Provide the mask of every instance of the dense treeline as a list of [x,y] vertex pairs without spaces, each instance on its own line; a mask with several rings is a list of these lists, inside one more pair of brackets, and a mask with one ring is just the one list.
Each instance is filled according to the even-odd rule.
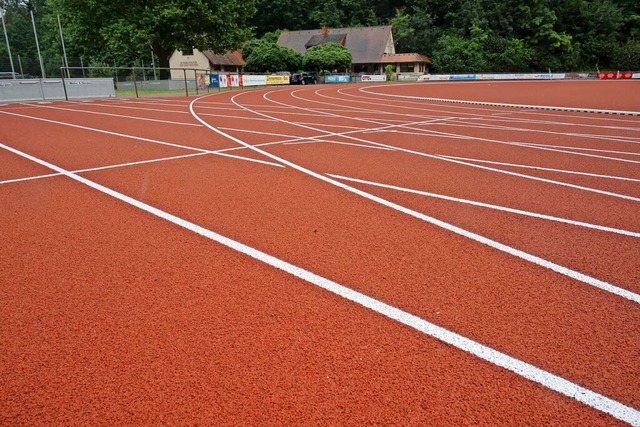
[[507,0],[303,0],[292,2],[285,0],[257,0],[258,13],[253,22],[259,34],[280,29],[296,30],[318,28],[322,26],[337,27],[383,25],[392,23],[397,52],[416,52],[428,55],[433,61],[433,70],[442,72],[489,71],[585,70],[606,69],[640,69],[640,0],[529,0],[525,2],[514,2]]
[[[124,66],[150,64],[152,50],[158,65],[167,65],[169,55],[174,48],[210,48],[217,51],[236,48],[249,39],[282,29],[293,30],[350,26],[393,25],[397,52],[420,52],[432,58],[434,72],[500,72],[561,70],[566,71],[603,69],[640,70],[640,2],[636,0],[532,0],[516,3],[504,0],[290,0],[152,0],[139,1],[118,0],[0,0],[0,13],[5,17],[13,59],[17,70],[19,57],[25,73],[40,74],[30,14],[34,10],[41,49],[48,74],[56,74],[63,62],[57,20],[60,16],[70,64],[103,64]],[[0,38],[0,71],[10,70],[3,34]]]

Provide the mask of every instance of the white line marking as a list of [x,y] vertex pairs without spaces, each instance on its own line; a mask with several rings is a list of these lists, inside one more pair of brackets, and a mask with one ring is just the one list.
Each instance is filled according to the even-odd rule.
[[[204,152],[195,153],[184,155],[167,157],[141,161],[131,162],[105,166],[83,169],[70,171],[73,173],[80,173],[112,169],[130,166],[135,166],[143,164],[173,160],[205,155],[211,154]],[[0,184],[6,184],[27,181],[59,176],[63,175],[59,173],[55,173],[53,174],[49,174],[13,179],[2,181],[0,181]]]
[[[346,132],[342,133],[336,133],[330,132],[300,123],[292,122],[278,118],[273,119],[287,124],[325,133],[329,136],[334,136],[339,135],[345,138],[360,142],[388,148],[403,152],[462,165],[531,180],[562,186],[633,201],[640,202],[640,198],[578,185],[563,182],[504,170],[448,158],[440,155],[436,155],[403,148],[393,145],[385,144],[359,138],[350,135]],[[441,118],[436,120],[419,122],[403,125],[389,125],[378,128],[380,129],[386,129],[398,127],[404,127],[450,119],[451,118]],[[522,143],[512,143],[496,141],[491,141],[503,144],[524,147],[531,147]],[[264,114],[247,108],[247,111],[251,111],[255,114],[266,117],[270,117]],[[262,96],[267,100],[274,103],[280,103],[267,97],[268,93],[266,93]],[[328,113],[328,114],[336,117],[343,118],[342,116]],[[588,154],[574,153],[578,155],[593,156]],[[206,127],[212,127],[202,120]],[[466,136],[467,139],[479,139]],[[235,96],[231,99],[235,104]],[[299,108],[303,110],[309,110],[301,107]]]
[[287,273],[391,319],[516,374],[580,402],[590,407],[610,415],[635,427],[640,427],[640,411],[520,360],[413,315],[400,309],[375,299],[292,264],[164,211],[82,177],[64,169],[0,143],[0,147],[46,167],[114,198],[225,246]]
[[[50,123],[106,134],[114,136],[132,139],[162,145],[208,154],[223,155],[225,151],[231,151],[236,149],[207,150],[173,143],[172,143],[146,138],[114,132],[63,122],[43,118],[20,114],[3,111],[0,111],[0,113]],[[283,167],[281,164],[260,160],[238,156],[225,155],[228,157],[232,157],[238,159],[256,163],[279,167]]]
[[[194,110],[194,105],[197,100],[193,100],[189,107],[192,115],[204,125],[213,131],[237,143],[285,165],[306,174],[377,203],[419,219],[436,226],[468,238],[472,240],[537,265],[551,270],[576,280],[621,297],[640,304],[640,295],[560,265],[477,234],[397,204],[363,191],[331,178],[308,169],[249,144],[222,131],[211,125],[197,115]],[[236,102],[235,98],[243,94],[239,94],[231,98],[231,102],[240,107],[246,108]],[[263,113],[254,113],[260,115]]]
[[153,122],[157,122],[165,124],[171,124],[185,126],[202,127],[202,125],[194,123],[179,122],[166,120],[156,119],[137,116],[130,116],[111,113],[93,111],[59,107],[49,106],[38,106],[38,108],[44,108],[65,111],[77,112],[81,113],[115,117],[136,120],[149,121]]
[[490,204],[464,199],[418,190],[401,187],[364,180],[333,174],[326,174],[329,176],[337,179],[364,184],[384,188],[445,200],[511,213],[535,218],[548,220],[587,228],[624,235],[626,236],[640,238],[640,232],[636,232],[593,224],[532,212],[507,207],[503,206]]
[[508,163],[492,161],[477,159],[445,155],[440,155],[443,157],[452,159],[482,163],[499,165],[511,167],[528,169],[546,171],[578,175],[607,179],[620,180],[634,182],[640,182],[640,179],[608,175],[590,173],[577,171],[558,169],[527,165]]
[[608,114],[627,115],[640,116],[640,111],[609,110],[575,107],[547,106],[539,105],[516,104],[491,102],[475,101],[436,98],[404,95],[387,94],[371,91],[373,87],[360,87],[359,90],[363,92],[373,94],[378,96],[410,99],[423,100],[437,102],[458,103],[462,104],[488,106],[514,108],[523,108],[535,110],[550,110],[559,111],[578,112],[595,113]]
[[[397,125],[390,132],[404,133],[399,129],[408,129],[420,132],[418,135],[462,139],[531,148],[548,151],[554,151],[572,155],[583,156],[630,163],[640,163],[636,161],[627,159],[583,153],[578,153],[572,150],[607,152],[612,152],[609,150],[600,150],[576,147],[560,147],[549,145],[534,143],[511,141],[505,141],[449,132],[439,131],[417,127],[423,125],[436,123],[448,126],[469,126],[465,124],[456,123],[451,119],[462,120],[487,117],[477,114],[465,113],[465,115],[473,117],[455,117],[440,121],[436,120],[420,122],[407,122],[403,125]],[[292,93],[293,97],[309,102],[314,102],[320,104],[328,104],[328,103],[301,98]],[[325,116],[348,118],[328,111]],[[372,129],[362,132],[364,133],[384,131],[385,128]],[[358,119],[361,121],[380,124],[384,124],[370,119]],[[368,110],[358,107],[351,107],[361,111],[377,112],[374,110]],[[616,152],[619,154],[639,155],[637,153]],[[422,116],[403,114],[403,116],[414,118]],[[567,148],[569,151],[560,150],[557,148]],[[312,111],[312,110],[300,107],[301,110]],[[523,130],[514,126],[513,130]],[[565,133],[558,133],[562,135],[572,135]],[[362,101],[355,101],[353,102],[366,103]]]

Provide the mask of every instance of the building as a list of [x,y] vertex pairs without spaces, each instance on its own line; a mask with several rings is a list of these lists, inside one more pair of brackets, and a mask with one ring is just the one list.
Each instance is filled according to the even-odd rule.
[[384,67],[390,64],[395,66],[395,73],[417,73],[424,74],[431,61],[426,56],[417,54],[396,54],[391,26],[376,26],[374,27],[348,28],[326,28],[310,30],[284,32],[279,36],[277,44],[291,48],[299,53],[304,54],[308,48],[325,43],[334,42],[345,46],[350,52],[352,56],[352,67],[351,72],[358,73],[384,73]]
[[383,66],[390,65],[394,66],[395,72],[397,74],[424,74],[428,72],[428,67],[430,63],[430,59],[424,55],[413,53],[407,53],[403,54],[387,54],[383,55],[381,62]]
[[[209,50],[203,51],[194,49],[191,51],[182,51],[176,50],[170,58],[169,62],[171,69],[171,79],[173,80],[186,78],[190,80],[195,79],[196,72],[202,73],[207,72],[221,72],[240,73],[245,63],[240,50],[229,52],[222,55],[218,55]],[[179,69],[189,69],[185,71]]]

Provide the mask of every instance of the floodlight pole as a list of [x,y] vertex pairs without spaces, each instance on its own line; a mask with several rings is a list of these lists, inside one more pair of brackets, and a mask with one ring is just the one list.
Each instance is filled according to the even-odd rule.
[[31,10],[30,13],[32,21],[37,50],[40,64],[42,76],[43,79],[46,78],[46,75],[42,58],[39,45],[38,39],[33,10]]
[[59,28],[60,36],[63,52],[64,60],[64,64],[66,68],[67,77],[70,78],[70,76],[69,63],[68,65],[66,50],[63,36],[59,14],[58,13],[57,18]]
[[7,47],[7,51],[9,56],[12,74],[13,79],[16,79],[15,71],[10,49],[8,36],[7,33],[4,19],[4,15],[1,16],[1,17],[3,29]]

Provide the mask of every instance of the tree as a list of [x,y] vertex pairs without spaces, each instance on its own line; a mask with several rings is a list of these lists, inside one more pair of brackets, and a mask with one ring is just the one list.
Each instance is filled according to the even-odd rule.
[[304,55],[302,64],[304,69],[312,71],[333,70],[333,69],[342,70],[346,70],[350,69],[352,59],[352,55],[346,47],[336,43],[326,43],[309,48]]
[[521,39],[509,39],[495,35],[491,35],[485,42],[486,59],[488,70],[494,72],[523,72],[530,71],[534,52]]
[[249,21],[255,12],[255,0],[175,0],[170,1],[156,0],[137,1],[123,0],[47,0],[52,4],[54,11],[64,17],[70,47],[79,53],[109,62],[115,61],[120,65],[130,64],[137,56],[151,48],[158,58],[160,67],[169,67],[169,58],[175,49],[188,50],[195,48],[201,50],[210,50],[219,53],[239,48],[243,41],[249,39],[251,32]]
[[437,72],[458,73],[473,73],[486,71],[488,67],[484,43],[488,37],[486,33],[477,27],[473,27],[471,39],[455,34],[448,34],[440,38],[435,46],[432,58],[432,63],[433,67]]
[[260,40],[253,40],[247,43],[243,49],[243,55],[245,58],[246,64],[244,68],[246,71],[257,72],[289,71],[294,72],[300,69],[302,62],[302,55],[290,48],[277,45],[276,43],[270,42],[262,39]]

